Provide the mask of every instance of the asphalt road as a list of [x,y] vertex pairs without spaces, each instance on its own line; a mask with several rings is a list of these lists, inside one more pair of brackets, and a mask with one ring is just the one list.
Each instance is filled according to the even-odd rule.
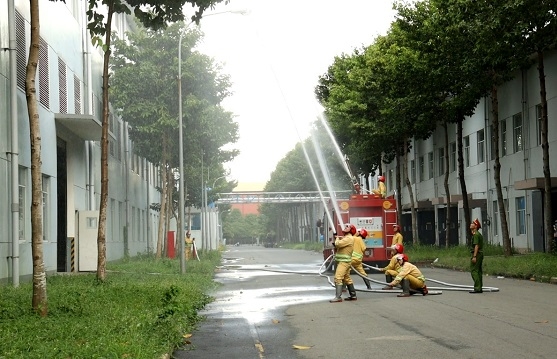
[[[202,312],[207,318],[189,339],[191,344],[173,354],[175,358],[204,359],[236,358],[243,359],[385,358],[389,357],[432,358],[557,358],[557,286],[507,278],[484,277],[484,286],[493,287],[496,291],[470,295],[464,288],[454,290],[433,280],[447,284],[472,285],[469,273],[420,266],[429,286],[437,289],[438,295],[417,295],[406,298],[397,298],[395,293],[380,291],[381,284],[373,283],[376,292],[366,292],[362,279],[355,277],[356,288],[361,289],[356,302],[329,303],[335,292],[325,277],[318,274],[322,261],[321,254],[306,251],[250,246],[229,247],[223,255],[223,266],[215,276],[222,285],[214,295],[216,299]],[[368,275],[379,282],[384,280],[384,275],[373,271]]]

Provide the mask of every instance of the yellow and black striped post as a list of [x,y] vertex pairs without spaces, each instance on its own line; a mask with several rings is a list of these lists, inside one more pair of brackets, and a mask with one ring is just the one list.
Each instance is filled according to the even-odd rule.
[[71,272],[75,272],[75,238],[73,237],[70,238],[71,249],[70,262],[71,268]]

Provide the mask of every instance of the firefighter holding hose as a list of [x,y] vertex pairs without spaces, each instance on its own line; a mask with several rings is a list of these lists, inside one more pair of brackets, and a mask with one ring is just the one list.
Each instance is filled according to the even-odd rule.
[[[362,265],[363,257],[366,247],[364,240],[368,234],[366,229],[362,228],[357,230],[357,234],[354,238],[354,248],[352,253],[351,266],[364,277],[368,277]],[[368,279],[363,278],[365,284],[367,289],[371,289],[371,285]],[[345,298],[345,300],[352,300],[350,296],[349,298]]]
[[[386,267],[380,268],[380,271],[385,272],[386,284],[391,283],[396,276],[397,276],[399,272],[401,267],[397,259],[397,254],[403,254],[404,248],[402,244],[397,243],[392,246],[391,250],[395,252],[391,259],[389,263]],[[386,290],[390,290],[394,287],[387,285],[381,289]]]
[[409,262],[408,256],[405,254],[397,254],[396,259],[401,268],[394,280],[387,284],[392,287],[393,287],[400,283],[402,288],[403,292],[397,295],[399,297],[409,297],[411,289],[422,294],[424,296],[428,294],[428,290],[425,282],[425,278],[421,272],[416,266]]
[[385,198],[386,196],[387,191],[385,183],[385,176],[381,175],[379,176],[378,177],[378,188],[372,190],[372,193],[377,195],[381,198]]
[[335,256],[336,266],[334,282],[335,282],[335,297],[329,301],[330,303],[342,302],[342,291],[343,283],[347,285],[350,296],[348,300],[357,300],[356,293],[353,282],[350,276],[352,254],[354,246],[354,235],[356,232],[356,227],[351,224],[346,224],[343,228],[343,237],[337,237],[334,242],[335,249]]

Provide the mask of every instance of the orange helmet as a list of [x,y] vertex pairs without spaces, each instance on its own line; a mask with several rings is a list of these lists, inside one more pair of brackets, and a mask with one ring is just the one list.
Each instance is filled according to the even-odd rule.
[[394,244],[391,248],[395,250],[397,253],[402,254],[404,251],[404,246],[402,244],[398,243]]
[[361,237],[365,239],[367,237],[368,233],[366,229],[362,228],[357,231],[360,233]]
[[381,175],[379,176],[378,177],[378,181],[383,182],[385,182],[385,176]]

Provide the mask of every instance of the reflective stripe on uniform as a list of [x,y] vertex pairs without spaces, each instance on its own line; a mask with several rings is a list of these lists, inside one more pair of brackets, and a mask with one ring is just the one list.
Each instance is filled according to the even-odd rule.
[[351,255],[343,254],[335,254],[335,260],[339,262],[351,262]]
[[357,260],[361,260],[363,259],[363,255],[364,254],[360,253],[353,252],[352,254],[352,258],[359,259]]

